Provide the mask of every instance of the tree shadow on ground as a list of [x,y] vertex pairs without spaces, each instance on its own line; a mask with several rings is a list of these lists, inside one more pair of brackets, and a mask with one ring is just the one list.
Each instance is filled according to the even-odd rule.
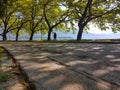
[[[58,49],[62,51],[64,53],[57,54],[48,52],[44,50],[42,52],[42,48],[50,48],[54,45],[50,46],[48,44],[47,47],[40,47],[39,44],[34,45],[35,47],[30,43],[25,44],[27,43],[22,44],[18,43],[13,43],[12,45],[10,44],[4,45],[7,49],[9,46],[9,50],[13,53],[15,57],[21,64],[21,65],[24,69],[30,78],[32,82],[36,85],[37,89],[38,90],[120,90],[119,85],[120,77],[119,79],[120,71],[120,56],[118,55],[120,52],[120,45],[118,44],[113,45],[109,44],[76,44],[67,44],[55,45],[54,46],[56,50]],[[101,80],[100,82],[86,76],[81,73],[81,72],[85,72],[88,74],[104,80],[108,82],[114,83],[114,85],[112,86],[105,83],[100,84]],[[55,60],[53,61],[46,57],[48,57],[49,57]],[[59,64],[63,62],[63,65]],[[114,86],[118,85],[118,88]],[[69,67],[73,69],[69,69],[69,68]]]
[[[63,55],[53,56],[52,58],[67,65],[71,66],[71,67],[79,70],[83,70],[88,73],[96,76],[100,78],[108,81],[109,82],[114,83],[118,85],[120,85],[120,76],[119,78],[120,72],[120,55],[119,57],[120,51],[120,44],[87,44],[89,45],[85,44],[81,44],[83,45],[78,45],[81,47],[71,46],[65,46],[68,48],[64,49],[65,53],[63,57]],[[75,47],[73,52],[72,48],[70,51],[70,49],[71,47]],[[68,52],[69,50],[69,54]]]

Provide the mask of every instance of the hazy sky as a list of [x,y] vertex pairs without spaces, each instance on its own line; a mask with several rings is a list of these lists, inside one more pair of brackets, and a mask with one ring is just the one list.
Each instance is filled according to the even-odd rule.
[[[101,31],[100,29],[93,27],[91,27],[93,28],[88,31],[89,33],[98,34],[113,34],[112,30]],[[119,33],[120,33],[120,32],[119,31]]]

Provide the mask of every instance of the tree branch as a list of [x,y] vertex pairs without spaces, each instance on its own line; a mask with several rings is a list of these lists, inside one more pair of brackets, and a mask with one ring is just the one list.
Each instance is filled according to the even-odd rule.
[[84,20],[87,15],[87,13],[89,9],[89,7],[90,9],[93,1],[94,0],[88,0],[85,8],[83,12],[82,16],[79,20],[78,26],[79,25],[81,25],[82,24]]
[[12,24],[7,28],[8,30],[16,23],[17,19],[17,17]]
[[36,28],[43,19],[43,16],[35,25],[33,28]]
[[92,15],[92,14],[87,17],[89,18],[87,18],[85,22],[84,20],[84,25],[85,25],[89,22],[94,19],[100,18],[108,14],[113,13],[113,11],[117,9],[117,7],[112,8],[111,10],[109,10],[102,14],[98,15]]
[[46,12],[46,7],[48,3],[48,1],[44,6],[43,10],[43,14],[46,22],[49,28],[51,28],[51,26],[47,17]]

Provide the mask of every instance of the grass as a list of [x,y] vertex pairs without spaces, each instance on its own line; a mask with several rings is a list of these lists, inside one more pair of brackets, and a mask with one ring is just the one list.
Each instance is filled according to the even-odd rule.
[[0,72],[0,83],[6,82],[10,77],[10,76],[5,73],[1,71]]
[[[1,71],[0,72],[0,84],[1,84],[9,80],[10,76],[5,73]],[[4,89],[0,87],[0,90],[4,90]]]
[[[10,76],[0,70],[0,83],[6,82],[10,77]],[[1,46],[0,48],[0,68],[1,66],[1,59],[3,56],[3,52],[4,50]]]
[[1,46],[0,48],[0,52],[3,52],[4,50]]
[[2,89],[0,86],[0,90],[3,90],[5,89]]
[[1,65],[1,58],[3,57],[2,53],[4,50],[1,46],[0,48],[0,67]]

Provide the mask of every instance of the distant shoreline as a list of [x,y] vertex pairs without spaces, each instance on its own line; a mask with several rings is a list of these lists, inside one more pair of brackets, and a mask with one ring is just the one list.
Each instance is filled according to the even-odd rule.
[[[99,40],[103,39],[101,40],[108,39],[120,39],[120,33],[110,34],[97,34],[87,33],[83,33],[82,39],[91,40]],[[57,40],[76,40],[77,36],[77,34],[69,33],[57,33]],[[47,39],[47,35],[42,35],[42,36],[41,38],[41,34],[35,34],[33,38],[33,40],[41,40],[42,37],[42,40],[46,40]],[[25,35],[21,35],[23,36],[19,36],[19,40],[29,40],[29,36]],[[7,34],[8,41],[9,40],[15,40],[15,35],[9,34]],[[53,35],[52,33],[51,38],[53,41]],[[2,38],[0,35],[0,40],[2,40]]]

